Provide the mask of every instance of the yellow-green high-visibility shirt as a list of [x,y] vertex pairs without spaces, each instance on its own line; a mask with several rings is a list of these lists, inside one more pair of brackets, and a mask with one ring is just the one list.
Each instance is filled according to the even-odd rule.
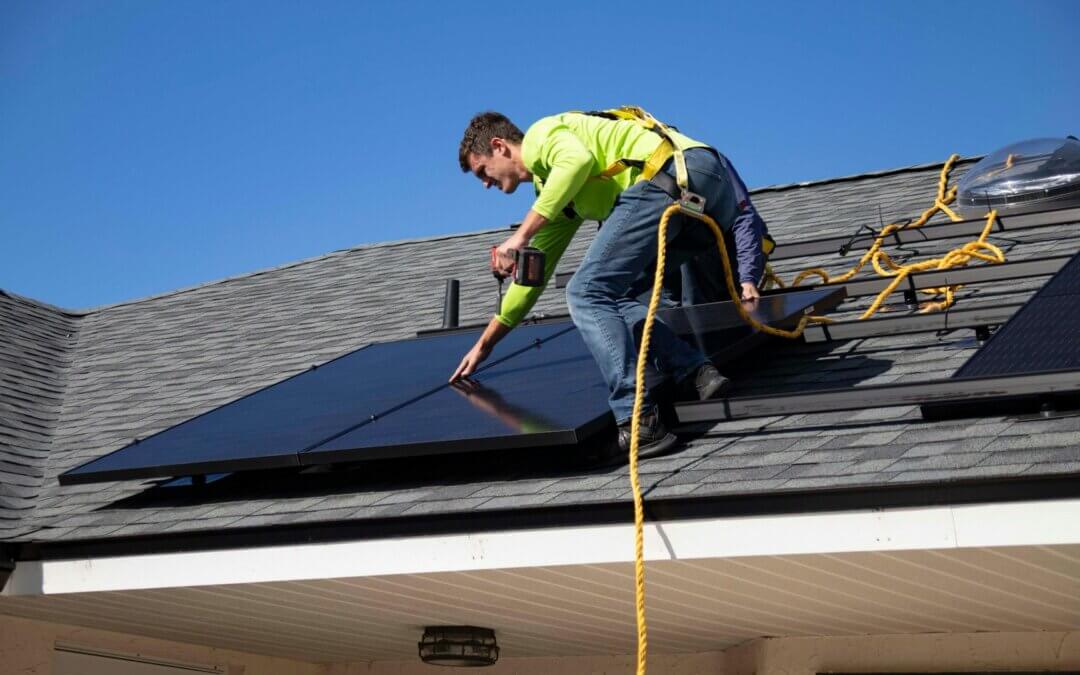
[[[537,197],[532,208],[550,221],[533,238],[531,245],[546,253],[545,286],[570,241],[584,219],[603,220],[609,215],[619,194],[637,180],[641,170],[632,168],[606,179],[600,175],[608,166],[620,160],[647,160],[663,140],[659,134],[632,121],[608,119],[600,116],[570,112],[542,118],[528,128],[521,144],[522,159],[527,169],[533,174]],[[508,327],[516,326],[532,307],[545,288],[510,285],[496,319]],[[672,130],[670,135],[675,145],[681,149],[708,146]],[[573,216],[563,212],[572,204]]]
[[[607,167],[622,159],[646,161],[663,139],[659,134],[629,120],[613,120],[598,116],[572,112],[541,118],[526,131],[521,147],[522,159],[527,169],[539,179],[537,199],[531,208],[552,221],[572,200],[575,213],[587,219],[602,220],[610,214],[617,195],[636,181],[641,171],[635,168],[624,171],[609,179],[599,176]],[[673,131],[669,134],[676,146],[683,150],[706,145]]]

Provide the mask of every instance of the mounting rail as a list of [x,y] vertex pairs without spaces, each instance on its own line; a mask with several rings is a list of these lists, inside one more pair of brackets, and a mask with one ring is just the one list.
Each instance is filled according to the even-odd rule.
[[829,324],[809,324],[802,336],[806,343],[815,343],[914,333],[944,331],[968,328],[987,328],[1005,323],[1024,303],[1009,304],[969,308],[953,309],[943,312],[872,318],[864,320],[839,321]]
[[989,409],[1005,404],[1006,408],[1038,406],[1051,400],[1080,397],[1080,370],[991,377],[947,379],[916,383],[877,385],[810,391],[792,394],[738,397],[679,404],[674,407],[679,423],[716,422],[762,417],[831,412],[874,408],[919,405],[927,403],[971,403],[971,411],[954,408],[948,416],[985,415]]
[[[815,256],[838,254],[843,246],[850,246],[854,251],[869,246],[873,240],[873,236],[868,234],[854,237],[848,235],[791,243],[780,243],[769,258],[771,262]],[[968,220],[927,225],[916,229],[900,230],[888,236],[888,243],[901,245],[979,235],[986,223],[985,217]],[[993,233],[1012,232],[1059,225],[1080,221],[1080,208],[1069,208],[1026,214],[998,216]],[[556,288],[565,287],[574,272],[556,273]]]

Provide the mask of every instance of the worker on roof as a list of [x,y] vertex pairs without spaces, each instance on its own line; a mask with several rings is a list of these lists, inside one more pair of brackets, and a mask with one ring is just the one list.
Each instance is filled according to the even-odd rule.
[[[565,113],[539,119],[524,133],[501,113],[487,112],[476,115],[467,126],[458,152],[461,170],[472,173],[488,188],[494,186],[509,195],[523,182],[533,182],[537,198],[517,229],[497,248],[493,263],[498,273],[509,276],[513,270],[514,252],[531,245],[546,252],[545,285],[579,226],[586,218],[604,221],[567,288],[567,301],[572,319],[597,363],[609,390],[609,403],[619,427],[619,446],[625,453],[630,444],[637,352],[635,333],[644,322],[648,307],[637,298],[653,284],[643,273],[656,261],[658,223],[662,214],[680,195],[675,184],[677,164],[671,152],[682,152],[687,172],[680,178],[694,194],[704,198],[704,210],[732,237],[736,254],[738,282],[744,301],[756,302],[766,260],[762,248],[764,224],[755,212],[747,215],[748,196],[727,160],[711,148],[665,126],[663,135],[635,121],[597,113]],[[653,330],[650,358],[662,373],[674,378],[683,394],[701,400],[717,396],[730,384],[699,349],[682,340],[659,320]],[[523,319],[545,288],[511,284],[497,314],[451,376],[451,383],[468,376],[487,358],[495,344]],[[675,266],[717,245],[710,230],[702,224],[681,215],[668,221],[669,261]],[[647,392],[639,427],[639,457],[660,454],[673,446],[677,438],[666,430]],[[639,180],[651,162],[663,167],[647,180]],[[672,149],[662,165],[664,148]]]

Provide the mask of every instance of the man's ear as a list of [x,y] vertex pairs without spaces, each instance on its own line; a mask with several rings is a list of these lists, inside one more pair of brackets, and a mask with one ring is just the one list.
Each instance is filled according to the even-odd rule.
[[505,140],[499,137],[492,137],[490,144],[493,154],[498,155],[509,156],[509,146]]

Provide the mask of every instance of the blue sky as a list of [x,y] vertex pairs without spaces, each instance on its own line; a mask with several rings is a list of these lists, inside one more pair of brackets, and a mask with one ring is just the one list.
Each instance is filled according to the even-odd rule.
[[497,109],[526,125],[546,113],[635,103],[730,155],[751,187],[824,178],[979,154],[1027,137],[1080,134],[1080,81],[1075,36],[1080,26],[1080,2],[1038,2],[468,3],[265,2],[116,0],[111,2],[7,0],[0,8],[0,288],[66,307],[82,308],[146,296],[366,243],[492,228],[518,220],[531,203],[529,189],[510,197],[486,192],[456,165],[461,130],[475,111]]

